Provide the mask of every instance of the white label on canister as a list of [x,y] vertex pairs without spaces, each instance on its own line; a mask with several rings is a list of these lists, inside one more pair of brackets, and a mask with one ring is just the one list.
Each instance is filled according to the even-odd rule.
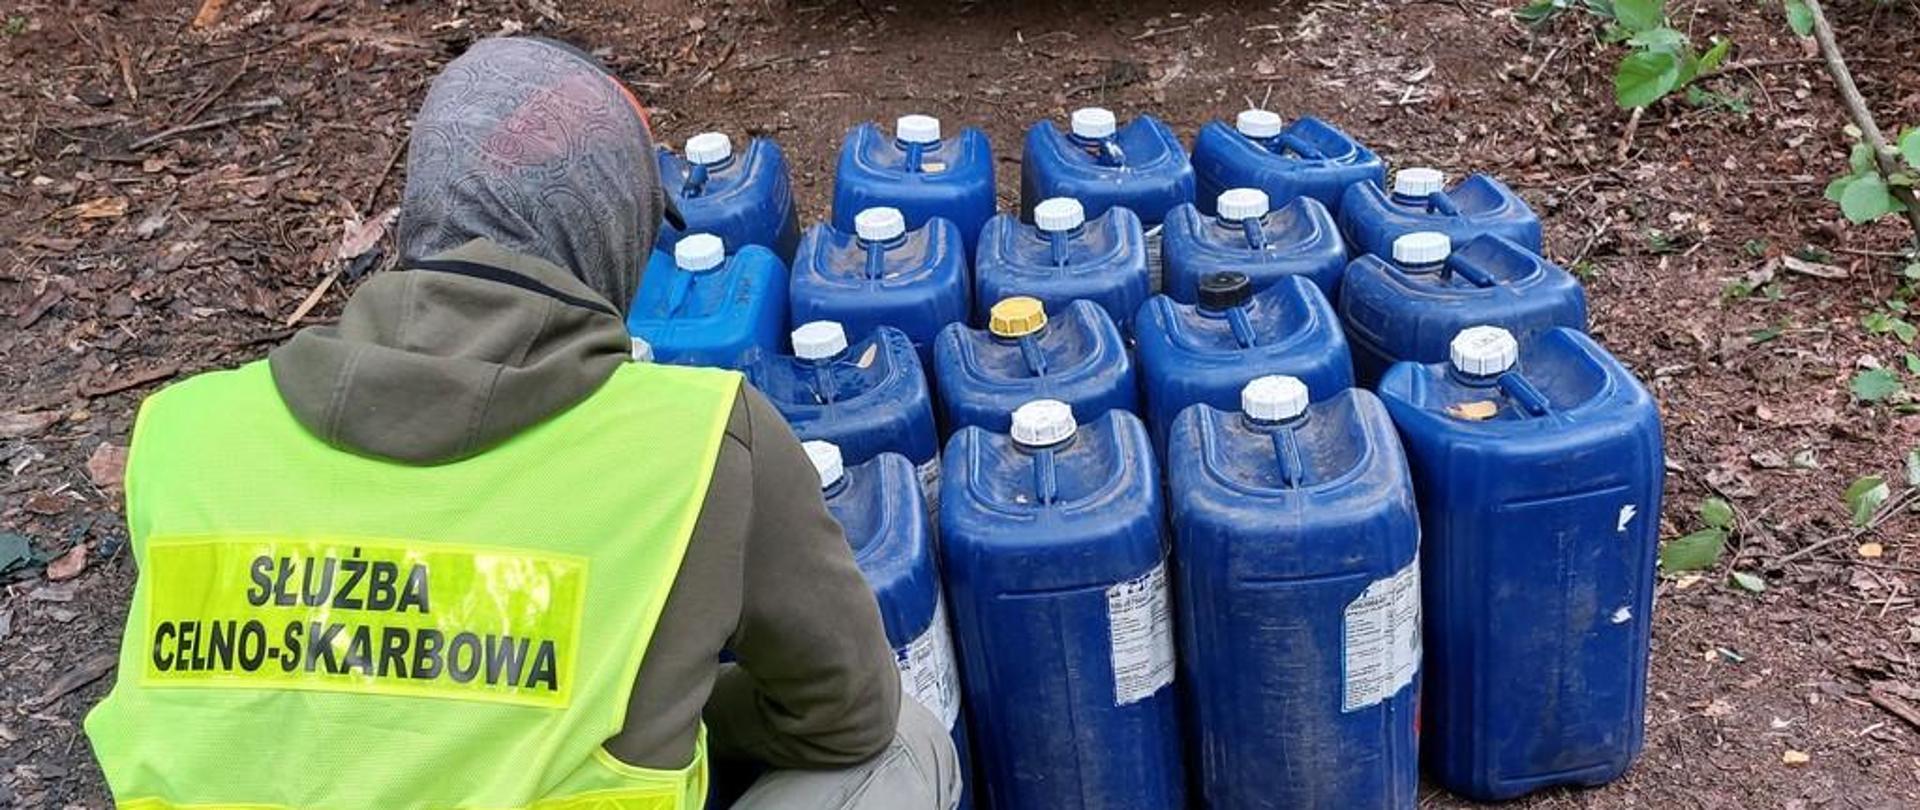
[[956,726],[960,707],[960,688],[944,602],[942,595],[937,600],[931,622],[928,628],[904,647],[895,651],[897,668],[907,695],[936,715],[950,732]]
[[934,526],[938,524],[940,492],[941,464],[937,452],[932,458],[916,467],[929,518]]
[[1164,561],[1139,577],[1109,587],[1106,591],[1116,706],[1124,706],[1143,700],[1171,683],[1174,677],[1175,660],[1170,602]]
[[1157,225],[1145,231],[1145,245],[1151,294],[1160,294],[1163,290],[1164,268],[1162,254],[1162,238],[1164,225]]
[[1343,625],[1345,674],[1344,681],[1343,712],[1350,712],[1380,703],[1410,684],[1419,668],[1422,653],[1419,570],[1417,558],[1392,576],[1374,581],[1345,608]]

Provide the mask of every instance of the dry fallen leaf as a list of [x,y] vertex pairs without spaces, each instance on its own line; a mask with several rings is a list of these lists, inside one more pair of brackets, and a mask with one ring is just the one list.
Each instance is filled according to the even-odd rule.
[[40,411],[38,412],[15,412],[0,414],[0,439],[20,438],[36,434],[60,420],[61,414],[57,411]]
[[336,253],[337,258],[344,261],[350,261],[366,253],[380,242],[390,225],[397,217],[399,210],[397,206],[363,222],[351,220],[346,223],[342,240]]
[[1810,756],[1806,753],[1800,751],[1789,749],[1784,752],[1782,758],[1782,762],[1789,766],[1795,766],[1807,764],[1810,760]]
[[57,582],[68,580],[77,576],[84,570],[87,560],[87,547],[80,543],[47,564],[45,571],[46,578],[50,581]]
[[117,218],[125,215],[128,207],[128,199],[121,197],[99,197],[69,207],[58,212],[57,218],[65,219],[69,218],[94,219]]
[[1869,558],[1878,558],[1882,556],[1883,552],[1883,547],[1880,543],[1874,542],[1869,542],[1859,546],[1857,550],[1858,554],[1862,557]]
[[103,442],[95,450],[88,459],[86,467],[91,481],[99,488],[110,491],[118,490],[123,484],[128,456],[128,447]]
[[1488,400],[1482,400],[1455,404],[1447,407],[1446,412],[1455,418],[1468,421],[1484,421],[1493,417],[1498,413],[1498,407],[1495,402]]

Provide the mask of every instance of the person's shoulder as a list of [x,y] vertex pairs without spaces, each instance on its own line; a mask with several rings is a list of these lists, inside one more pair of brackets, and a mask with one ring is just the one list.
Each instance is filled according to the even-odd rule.
[[272,390],[271,377],[267,361],[262,358],[235,368],[203,371],[164,386],[145,397],[139,409],[142,415],[158,409],[171,407],[174,402],[186,402],[196,405],[223,402],[237,396]]

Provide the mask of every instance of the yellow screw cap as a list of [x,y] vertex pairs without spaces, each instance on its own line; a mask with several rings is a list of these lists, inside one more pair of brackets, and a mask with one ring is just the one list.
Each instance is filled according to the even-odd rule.
[[1004,298],[990,309],[989,331],[996,336],[1006,338],[1016,338],[1036,333],[1046,326],[1047,318],[1042,302],[1035,298],[1026,296]]

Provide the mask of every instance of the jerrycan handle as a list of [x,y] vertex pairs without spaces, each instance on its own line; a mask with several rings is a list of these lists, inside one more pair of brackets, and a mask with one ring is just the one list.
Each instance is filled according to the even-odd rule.
[[1304,483],[1305,475],[1305,467],[1296,436],[1291,428],[1283,428],[1274,431],[1271,435],[1277,461],[1279,465],[1282,483],[1289,488],[1297,487]]
[[1018,343],[1023,360],[1029,371],[1035,377],[1044,377],[1048,371],[1048,364],[1045,355],[1037,343],[1034,335],[1029,334],[1018,337]]
[[1443,276],[1450,274],[1457,274],[1475,286],[1481,288],[1490,288],[1496,286],[1498,282],[1494,278],[1477,267],[1472,266],[1464,262],[1448,262],[1443,269]]
[[696,163],[690,166],[682,187],[683,196],[690,198],[697,197],[704,193],[705,187],[709,180],[709,169],[706,164]]
[[1065,231],[1051,231],[1047,233],[1050,247],[1051,260],[1056,267],[1065,267],[1071,262],[1071,252],[1070,233]]
[[1247,218],[1240,221],[1249,249],[1257,251],[1264,251],[1267,247],[1267,241],[1262,221],[1257,218]]
[[914,174],[923,173],[924,154],[926,145],[918,142],[905,143],[904,169],[907,173]]
[[1037,503],[1044,505],[1054,504],[1058,497],[1058,478],[1055,451],[1051,448],[1042,448],[1034,452],[1034,485]]
[[1257,337],[1246,313],[1244,305],[1239,305],[1226,310],[1225,316],[1236,341],[1242,349],[1251,348],[1256,345]]
[[1549,415],[1552,409],[1551,403],[1546,396],[1528,381],[1517,371],[1510,371],[1500,375],[1497,380],[1498,384],[1502,391],[1515,400],[1529,415],[1537,417]]
[[1434,191],[1426,197],[1429,210],[1447,216],[1458,216],[1460,212],[1445,191]]
[[1278,141],[1285,149],[1294,153],[1300,158],[1308,160],[1321,160],[1326,158],[1325,154],[1312,144],[1291,133],[1284,133],[1276,137]]

